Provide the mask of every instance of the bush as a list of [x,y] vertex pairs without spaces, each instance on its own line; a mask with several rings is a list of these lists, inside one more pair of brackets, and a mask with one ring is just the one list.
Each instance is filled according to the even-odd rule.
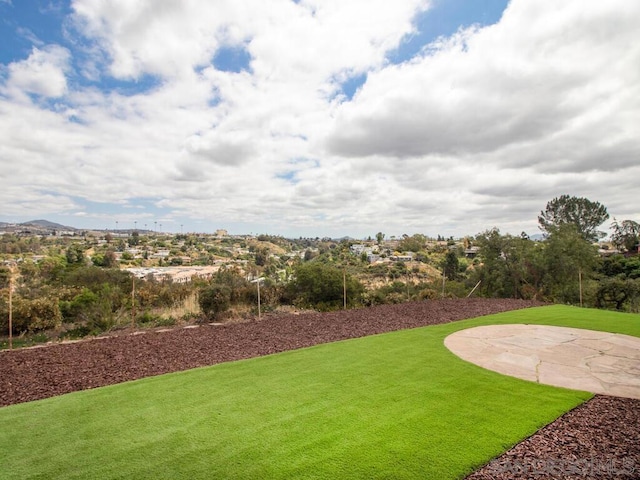
[[[296,269],[294,279],[289,285],[290,293],[295,302],[304,307],[310,307],[323,311],[327,311],[342,308],[344,301],[344,279],[342,270],[332,266],[313,261],[299,265]],[[351,306],[357,305],[364,290],[360,282],[349,275],[346,276],[347,303]]]
[[599,308],[611,309],[615,310],[637,312],[640,301],[640,281],[636,279],[606,278],[600,284],[596,292],[596,306]]
[[[44,297],[33,299],[26,299],[18,296],[14,296],[12,307],[12,327],[13,333],[30,333],[60,328],[62,324],[62,317],[57,298]],[[8,305],[5,301],[0,306],[0,310],[2,310],[2,329],[5,333],[8,329]]]
[[65,321],[71,323],[76,323],[80,326],[86,327],[90,333],[99,333],[113,328],[121,317],[125,308],[125,302],[129,299],[117,288],[110,284],[106,283],[99,286],[94,286],[95,292],[86,287],[82,288],[82,290],[70,300],[60,302],[60,308]]
[[220,284],[212,284],[201,289],[199,293],[199,304],[203,314],[210,319],[216,319],[230,308],[231,302],[231,290],[228,286]]

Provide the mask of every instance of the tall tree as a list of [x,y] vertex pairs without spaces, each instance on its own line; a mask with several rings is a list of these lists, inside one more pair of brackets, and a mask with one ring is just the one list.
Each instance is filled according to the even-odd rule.
[[406,251],[419,252],[425,248],[426,240],[426,236],[419,234],[415,234],[411,236],[403,235],[403,239],[400,243],[398,247],[400,251]]
[[480,247],[479,254],[480,265],[475,270],[476,280],[481,282],[479,291],[483,296],[500,298],[511,296],[505,290],[505,286],[507,285],[505,264],[502,251],[505,245],[505,237],[501,235],[499,229],[493,228],[477,235],[474,243]]
[[498,229],[494,228],[476,236],[474,243],[480,247],[479,256],[480,264],[474,270],[475,281],[482,281],[478,293],[490,297],[537,298],[541,293],[541,286],[544,269],[542,265],[541,254],[534,241],[509,234],[501,235]]
[[564,303],[579,304],[579,280],[581,276],[586,283],[597,263],[597,249],[587,241],[574,225],[565,224],[554,229],[544,243],[545,277],[543,281],[546,297],[554,301]]
[[613,232],[611,239],[614,245],[618,248],[623,249],[629,252],[636,252],[640,241],[640,224],[631,220],[623,220],[620,224],[614,217],[614,221],[611,226]]
[[455,251],[449,250],[445,256],[442,266],[444,275],[448,280],[453,281],[458,278],[459,262],[458,257]]
[[555,229],[568,224],[573,225],[579,234],[586,240],[594,242],[606,235],[605,233],[598,230],[598,227],[608,219],[609,215],[606,208],[598,202],[592,202],[586,198],[563,195],[553,199],[547,203],[545,210],[540,212],[538,219],[540,229],[549,234]]
[[363,290],[363,286],[358,280],[342,270],[332,265],[321,263],[316,261],[301,264],[296,268],[293,281],[288,286],[291,295],[299,304],[323,310],[334,310],[343,306],[345,281],[346,285],[347,301],[348,305],[356,305]]

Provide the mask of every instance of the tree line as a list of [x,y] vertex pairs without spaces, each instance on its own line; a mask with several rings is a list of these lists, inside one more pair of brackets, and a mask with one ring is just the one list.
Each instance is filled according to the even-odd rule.
[[[34,333],[45,331],[63,331],[68,337],[95,334],[128,325],[168,325],[178,322],[223,320],[232,316],[257,314],[257,279],[260,283],[261,307],[266,312],[288,307],[324,311],[432,298],[473,296],[528,299],[637,312],[640,306],[640,257],[638,253],[640,226],[633,220],[613,220],[611,242],[617,252],[603,257],[596,244],[605,234],[598,229],[610,218],[607,209],[599,203],[587,199],[564,195],[550,200],[537,218],[545,240],[536,242],[524,234],[516,236],[492,228],[460,242],[441,238],[434,248],[426,248],[429,241],[425,235],[404,236],[397,241],[397,250],[412,253],[412,262],[398,261],[370,264],[366,255],[353,255],[350,240],[310,239],[286,240],[280,237],[259,236],[260,245],[250,245],[250,262],[246,267],[224,266],[208,280],[195,278],[189,283],[175,283],[169,280],[136,280],[127,272],[118,268],[111,255],[97,254],[89,262],[85,248],[76,242],[37,262],[23,262],[13,268],[0,267],[0,329],[7,331],[9,286],[13,280],[12,301],[13,334]],[[2,238],[0,247],[5,253],[38,252],[40,240]],[[294,243],[306,251],[288,263],[271,255],[270,248],[284,249]],[[391,257],[394,251],[386,246],[384,233],[379,232],[371,242],[382,257]],[[185,236],[183,250],[196,241]],[[131,240],[136,244],[144,240],[135,235]]]

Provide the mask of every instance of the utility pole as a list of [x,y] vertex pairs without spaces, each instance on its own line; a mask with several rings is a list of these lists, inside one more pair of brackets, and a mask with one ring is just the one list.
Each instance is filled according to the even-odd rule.
[[346,277],[346,268],[343,268],[343,309],[346,310],[347,308],[347,296]]
[[132,274],[132,324],[132,328],[135,329],[135,317],[136,313],[135,304],[135,274]]
[[258,315],[258,319],[261,320],[261,307],[260,288],[260,281],[258,281],[257,284],[257,295]]
[[255,280],[252,281],[252,283],[256,283],[257,285],[257,296],[258,314],[258,318],[260,321],[261,317],[261,307],[260,286],[260,282],[264,280],[264,277],[260,277]]
[[9,288],[9,313],[8,318],[9,340],[9,349],[12,350],[12,306],[13,284],[13,265],[10,269]]
[[579,268],[579,291],[580,307],[583,307],[583,298],[582,281],[582,277],[581,268]]
[[406,280],[406,285],[407,301],[411,300],[410,299],[409,281],[409,273],[407,273]]

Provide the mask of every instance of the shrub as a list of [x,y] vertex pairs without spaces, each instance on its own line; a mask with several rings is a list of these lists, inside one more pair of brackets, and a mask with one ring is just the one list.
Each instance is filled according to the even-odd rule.
[[[313,261],[299,265],[296,269],[294,279],[289,286],[290,292],[295,302],[305,307],[310,307],[325,311],[338,309],[342,307],[344,302],[344,282],[345,278],[341,269],[328,265]],[[347,303],[352,306],[358,303],[364,290],[360,282],[347,274],[346,279]]]
[[596,292],[596,307],[601,308],[612,309],[622,311],[628,311],[637,312],[640,301],[640,280],[625,279],[617,278],[606,278],[600,283]]
[[212,284],[201,289],[199,293],[199,304],[202,311],[205,316],[210,319],[214,319],[218,317],[229,309],[231,302],[231,290],[228,286],[220,284]]
[[[13,333],[31,333],[51,329],[57,329],[61,327],[62,323],[62,317],[57,298],[45,297],[30,299],[14,296],[12,308],[12,327]],[[3,302],[0,309],[2,312],[2,327],[3,331],[7,331],[8,327],[8,304]]]

